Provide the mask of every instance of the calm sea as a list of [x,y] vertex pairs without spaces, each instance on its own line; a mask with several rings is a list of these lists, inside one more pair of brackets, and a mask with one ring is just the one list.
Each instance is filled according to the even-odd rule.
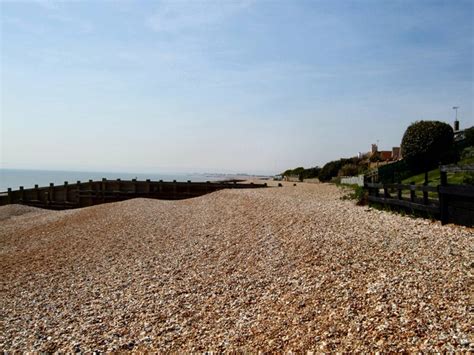
[[129,180],[136,178],[139,180],[144,180],[148,179],[155,180],[174,181],[172,180],[183,181],[191,180],[192,182],[223,180],[230,177],[225,175],[211,174],[183,174],[133,173],[89,172],[65,171],[30,170],[4,169],[0,169],[0,192],[6,191],[9,187],[15,190],[22,186],[26,189],[31,188],[37,183],[40,187],[47,186],[51,183],[57,185],[61,185],[67,180],[70,184],[74,183],[78,180],[85,182],[90,179],[95,180],[99,180],[103,178]]

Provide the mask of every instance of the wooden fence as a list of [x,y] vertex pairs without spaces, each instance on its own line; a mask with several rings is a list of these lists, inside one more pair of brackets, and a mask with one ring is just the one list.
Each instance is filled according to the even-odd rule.
[[409,212],[417,211],[427,213],[436,218],[439,218],[443,224],[450,223],[454,223],[467,226],[474,226],[474,186],[470,185],[456,185],[448,184],[447,172],[474,172],[474,166],[440,166],[441,185],[433,186],[409,184],[395,184],[367,183],[364,185],[368,192],[368,198],[369,202],[378,203],[385,205],[399,207]]
[[84,182],[78,181],[71,185],[67,181],[62,185],[55,186],[52,182],[48,187],[35,187],[28,190],[20,186],[19,190],[8,189],[7,193],[0,194],[0,206],[15,203],[50,209],[66,209],[90,206],[110,202],[121,201],[138,197],[172,200],[183,199],[201,196],[208,193],[223,189],[234,188],[264,188],[268,184],[243,184],[236,181],[220,182],[169,182],[148,180],[144,181],[130,180],[111,180],[103,179],[99,181],[92,181]]

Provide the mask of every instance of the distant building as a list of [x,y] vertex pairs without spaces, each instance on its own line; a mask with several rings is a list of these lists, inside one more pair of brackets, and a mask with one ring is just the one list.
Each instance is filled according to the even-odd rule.
[[[401,151],[400,147],[392,147],[392,151],[379,151],[378,148],[377,144],[372,144],[371,147],[371,151],[366,155],[370,158],[373,156],[377,155],[380,160],[381,161],[386,162],[393,161],[397,161],[401,159]],[[366,156],[363,154],[359,153],[360,158],[361,157]]]

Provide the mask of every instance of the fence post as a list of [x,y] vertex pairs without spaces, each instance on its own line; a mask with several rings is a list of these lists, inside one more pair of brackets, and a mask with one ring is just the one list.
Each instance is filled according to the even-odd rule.
[[388,187],[385,185],[383,185],[384,194],[384,198],[389,198],[391,197],[388,191]]
[[177,181],[175,180],[173,180],[173,199],[177,199]]
[[117,187],[118,193],[120,196],[122,192],[121,187],[122,187],[121,180],[122,179],[118,178],[116,179],[117,183]]
[[83,207],[80,204],[80,195],[81,185],[81,181],[79,180],[77,180],[76,185],[77,186],[75,196],[75,203],[77,203],[79,207]]
[[402,197],[402,189],[399,185],[397,188],[397,196],[399,200],[400,200],[404,199]]
[[38,188],[38,184],[36,184],[34,185],[35,193],[35,200],[39,201],[40,200]]
[[414,188],[415,186],[415,182],[413,181],[411,182],[410,183],[410,200],[411,202],[415,202],[416,197],[416,193]]
[[12,204],[12,189],[10,188],[7,189],[8,199],[8,204]]
[[19,186],[20,194],[20,203],[23,203],[24,201],[24,188],[23,186]]
[[67,203],[68,201],[68,192],[69,190],[68,185],[68,181],[65,181],[64,184],[64,195],[65,193],[64,202]]
[[133,188],[133,193],[136,194],[137,192],[137,180],[135,177],[133,180],[132,178]]
[[438,187],[438,192],[440,207],[440,216],[442,225],[447,224],[449,221],[449,201],[448,196],[440,191],[440,187],[448,185],[447,180],[447,172],[442,170],[442,167],[440,167],[440,183],[441,183]]
[[49,205],[54,202],[54,183],[50,183],[49,185],[48,196],[47,204]]
[[106,182],[106,178],[102,178],[102,181],[100,185],[102,200],[103,203],[105,203],[105,198]]

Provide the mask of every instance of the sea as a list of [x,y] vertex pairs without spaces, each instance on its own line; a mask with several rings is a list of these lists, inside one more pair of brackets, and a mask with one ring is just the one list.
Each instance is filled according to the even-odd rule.
[[220,174],[179,173],[175,174],[145,173],[96,172],[74,171],[33,170],[13,169],[0,169],[0,192],[5,192],[9,187],[16,191],[22,185],[25,189],[33,188],[36,183],[40,187],[49,186],[50,182],[56,185],[61,185],[66,181],[71,184],[78,181],[86,182],[91,179],[94,180],[100,180],[104,178],[111,180],[119,179],[126,180],[130,180],[135,178],[138,180],[144,180],[148,179],[153,180],[173,181],[173,180],[185,182],[189,180],[193,182],[214,181],[229,179],[233,177],[232,175]]

